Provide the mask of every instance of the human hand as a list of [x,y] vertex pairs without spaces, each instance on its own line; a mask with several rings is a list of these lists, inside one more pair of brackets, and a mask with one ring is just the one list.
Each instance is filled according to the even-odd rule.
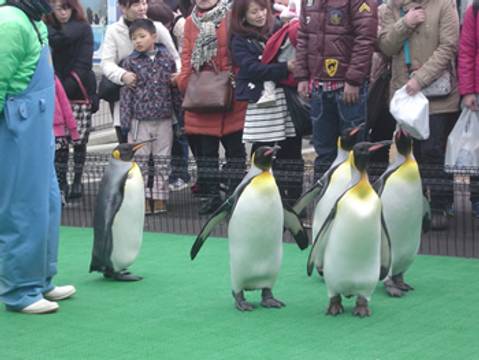
[[171,85],[176,87],[177,85],[177,79],[178,73],[175,73],[171,75],[170,80]]
[[407,25],[411,27],[415,27],[425,21],[425,10],[421,8],[413,8],[415,9],[410,9],[405,16],[405,21]]
[[134,88],[136,85],[137,78],[136,74],[127,71],[122,77],[121,79],[123,83],[129,87]]
[[288,70],[289,72],[293,72],[295,67],[295,59],[291,60],[290,59],[287,63]]
[[472,111],[479,111],[479,109],[476,98],[476,94],[469,94],[463,97],[463,105]]
[[405,87],[406,92],[409,96],[413,96],[417,94],[421,89],[421,87],[417,80],[415,78],[411,78],[406,84],[406,89]]
[[359,98],[359,86],[353,86],[346,82],[344,86],[343,95],[343,101],[348,105],[352,105],[358,102]]
[[297,90],[299,95],[304,98],[307,99],[309,96],[309,81],[305,80],[298,82]]

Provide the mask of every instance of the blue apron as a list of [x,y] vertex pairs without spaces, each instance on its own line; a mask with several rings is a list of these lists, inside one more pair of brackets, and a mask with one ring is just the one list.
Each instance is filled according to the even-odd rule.
[[58,184],[54,167],[54,145],[53,126],[55,89],[53,68],[48,46],[43,46],[32,80],[23,92],[14,96],[7,96],[4,109],[4,114],[0,116],[0,299],[10,310],[19,310],[41,299],[44,293],[52,289],[51,279],[56,273],[56,266],[61,208]]

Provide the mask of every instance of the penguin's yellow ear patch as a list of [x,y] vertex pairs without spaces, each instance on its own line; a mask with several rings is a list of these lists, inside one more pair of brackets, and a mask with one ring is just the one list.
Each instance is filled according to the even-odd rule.
[[118,161],[120,158],[120,154],[119,150],[114,150],[112,153],[113,158],[117,159]]

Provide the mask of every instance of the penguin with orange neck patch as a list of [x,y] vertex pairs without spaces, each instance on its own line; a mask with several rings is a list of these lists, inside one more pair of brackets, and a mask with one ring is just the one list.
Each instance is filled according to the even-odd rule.
[[351,180],[348,187],[338,199],[329,214],[321,224],[309,257],[307,267],[308,275],[311,275],[314,266],[323,269],[324,280],[327,288],[330,303],[326,313],[330,315],[338,315],[344,311],[341,296],[349,297],[356,296],[357,299],[353,314],[361,317],[370,316],[371,312],[368,306],[371,296],[378,282],[388,275],[391,260],[389,236],[382,215],[382,210],[380,198],[374,190],[369,181],[367,171],[368,161],[372,152],[392,143],[390,141],[376,143],[362,142],[355,145],[350,156]]
[[95,271],[103,273],[104,277],[118,281],[137,281],[142,280],[141,276],[131,274],[127,269],[136,259],[140,251],[143,238],[144,212],[144,184],[142,175],[139,167],[133,159],[135,152],[152,139],[144,142],[132,144],[124,143],[117,146],[112,152],[112,156],[102,178],[96,200],[93,225],[94,231],[94,241],[90,268],[90,272]]
[[431,211],[428,200],[423,195],[422,183],[418,165],[413,154],[413,139],[404,129],[398,128],[394,134],[394,140],[397,150],[397,155],[383,174],[374,185],[382,201],[384,218],[388,228],[391,240],[392,265],[390,275],[384,283],[387,293],[394,297],[400,297],[414,288],[404,281],[404,274],[412,264],[419,250],[422,231],[427,231],[430,224]]
[[275,180],[271,170],[272,163],[275,154],[279,147],[261,146],[254,152],[250,170],[231,196],[227,199],[209,219],[197,237],[191,251],[191,258],[194,259],[205,241],[215,226],[223,220],[229,217],[228,233],[232,290],[236,308],[241,311],[251,311],[254,307],[251,303],[247,302],[244,296],[244,291],[262,290],[262,297],[261,306],[269,308],[281,308],[285,304],[273,297],[272,290],[281,266],[283,250],[283,236],[284,228],[288,229],[301,249],[305,249],[308,245],[308,238],[299,218],[293,210],[283,203]]

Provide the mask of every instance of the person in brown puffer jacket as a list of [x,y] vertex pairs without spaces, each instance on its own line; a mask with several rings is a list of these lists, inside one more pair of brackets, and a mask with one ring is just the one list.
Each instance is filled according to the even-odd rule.
[[365,121],[367,110],[367,81],[369,77],[372,56],[377,35],[377,0],[305,0],[303,3],[299,29],[295,70],[294,75],[299,82],[298,87],[299,94],[305,97],[311,95],[311,116],[313,128],[313,143],[317,156],[315,166],[315,177],[319,177],[319,164],[332,162],[336,156],[336,141],[342,130],[356,126]]

